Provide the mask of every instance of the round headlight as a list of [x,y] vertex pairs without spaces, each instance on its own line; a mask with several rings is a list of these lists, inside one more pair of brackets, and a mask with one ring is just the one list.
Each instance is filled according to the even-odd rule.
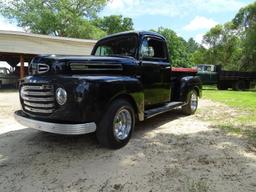
[[66,93],[65,89],[61,88],[58,88],[56,91],[56,100],[59,105],[64,105],[66,103],[67,99],[67,91]]

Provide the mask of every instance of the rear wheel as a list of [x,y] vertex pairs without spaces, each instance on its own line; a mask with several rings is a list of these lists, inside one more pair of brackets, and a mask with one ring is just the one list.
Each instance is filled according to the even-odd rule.
[[237,81],[233,84],[233,90],[237,91],[241,91],[245,90],[246,85],[245,81],[241,80]]
[[112,103],[98,124],[98,127],[96,131],[96,135],[99,142],[103,147],[105,147],[113,149],[118,149],[126,145],[129,141],[131,137],[135,124],[135,116],[133,108],[130,103],[125,100],[121,99],[118,99]]
[[193,90],[189,92],[187,96],[187,101],[186,105],[183,106],[182,109],[183,114],[187,115],[191,115],[195,113],[197,109],[198,105],[198,95],[196,91],[194,90]]
[[228,88],[228,87],[222,84],[217,84],[218,91],[219,90],[227,90]]

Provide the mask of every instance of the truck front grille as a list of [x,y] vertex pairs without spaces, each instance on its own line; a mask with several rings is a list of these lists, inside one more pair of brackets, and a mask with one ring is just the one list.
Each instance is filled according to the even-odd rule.
[[35,114],[52,114],[55,108],[54,85],[32,85],[34,86],[28,85],[23,85],[21,88],[20,94],[23,101],[23,109],[27,112]]

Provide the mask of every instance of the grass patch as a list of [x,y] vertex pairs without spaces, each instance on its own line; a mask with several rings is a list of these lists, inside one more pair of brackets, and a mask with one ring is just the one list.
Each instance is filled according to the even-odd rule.
[[223,103],[238,110],[245,113],[243,114],[245,115],[240,115],[236,117],[236,121],[242,123],[251,123],[256,124],[256,92],[250,91],[230,91],[210,90],[204,90],[203,92],[203,96],[204,98]]
[[242,112],[244,112],[244,115],[240,115],[236,117],[236,121],[241,123],[242,124],[256,124],[256,92],[250,91],[228,91],[212,90],[208,89],[203,91],[203,96],[204,98],[223,103],[229,106],[241,111]]
[[188,192],[206,192],[210,191],[210,188],[207,182],[202,180],[196,181],[198,180],[194,180],[190,178],[186,178],[185,182],[185,186],[183,190],[183,191]]
[[217,126],[222,129],[226,132],[235,134],[240,135],[241,135],[241,128],[235,127],[234,125],[230,124],[225,124],[227,125],[222,124],[222,125]]
[[241,125],[227,124],[220,124],[215,126],[217,127],[215,128],[219,128],[223,130],[227,133],[231,133],[233,134],[246,136],[247,138],[251,139],[251,141],[255,142],[256,140],[256,128],[254,127],[246,126],[248,127],[244,126],[246,127],[241,127]]
[[0,93],[9,93],[18,92],[18,89],[10,88],[1,88],[0,91]]
[[217,90],[217,87],[214,85],[203,85],[203,90]]
[[230,90],[224,91],[218,90],[211,86],[207,86],[207,88],[203,90],[203,98],[223,103],[237,111],[237,115],[231,115],[224,111],[220,111],[220,113],[215,115],[215,117],[209,117],[210,121],[214,122],[214,127],[217,127],[227,132],[239,135],[243,135],[255,140],[256,141],[256,91],[228,91]]
[[223,91],[211,89],[212,90],[208,89],[203,91],[203,97],[209,99],[227,104],[229,106],[238,108],[242,110],[249,110],[255,113],[256,115],[256,92],[250,91]]

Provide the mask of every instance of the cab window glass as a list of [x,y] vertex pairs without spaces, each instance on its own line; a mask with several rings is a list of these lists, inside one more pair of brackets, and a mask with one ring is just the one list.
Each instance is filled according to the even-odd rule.
[[203,71],[203,66],[197,66],[197,70],[199,71]]
[[95,55],[98,55],[105,56],[113,54],[113,52],[111,48],[112,47],[104,46],[99,46],[97,50],[96,51]]
[[140,57],[144,59],[166,59],[167,57],[165,45],[163,41],[157,39],[149,38],[145,38],[142,43],[140,51]]
[[205,70],[203,71],[211,72],[211,66],[205,66]]

